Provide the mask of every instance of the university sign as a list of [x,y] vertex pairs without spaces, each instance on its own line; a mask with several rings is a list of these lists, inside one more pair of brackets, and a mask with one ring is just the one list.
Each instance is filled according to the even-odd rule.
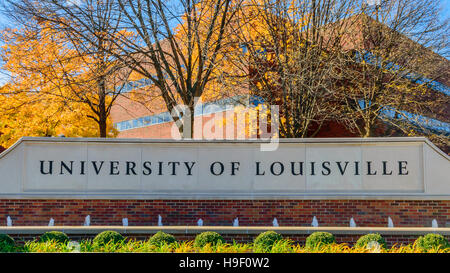
[[424,138],[379,138],[281,139],[275,151],[261,151],[260,146],[265,142],[253,140],[231,141],[112,139],[58,138],[23,138],[0,156],[0,198],[64,198],[121,199],[327,199],[337,198],[342,199],[437,199],[450,200],[449,157]]
[[[121,175],[125,178],[129,176],[134,176],[138,175],[159,177],[167,175],[175,176],[179,175],[183,176],[192,176],[194,167],[199,162],[195,161],[154,161],[156,162],[146,161],[142,162],[142,166],[138,166],[136,161],[107,161],[103,160],[99,161],[59,161],[54,164],[54,160],[40,160],[40,175],[74,175],[72,174],[86,175],[89,167],[91,172],[97,175],[108,175],[112,176]],[[382,170],[376,170],[372,164],[372,161],[366,161],[366,172],[362,172],[361,162],[337,161],[333,162],[327,161],[317,162],[313,161],[308,163],[309,169],[308,174],[311,176],[319,175],[326,176],[332,175],[332,172],[339,172],[341,176],[348,175],[353,175],[357,176],[362,175],[393,175],[393,172],[389,167],[390,163],[387,161],[381,161]],[[215,176],[227,175],[236,176],[240,169],[241,161],[233,161],[229,162],[215,161],[208,165],[208,170],[204,170]],[[288,168],[287,173],[293,176],[304,176],[305,162],[301,161],[292,161],[287,163]],[[283,162],[277,161],[267,163],[267,175],[279,176],[284,173],[286,168]],[[394,175],[409,175],[407,168],[408,161],[398,161],[398,171]],[[266,170],[262,165],[261,161],[255,161],[254,176],[262,176],[266,175]],[[351,170],[347,171],[350,162]],[[315,167],[318,162],[321,167]],[[229,170],[225,171],[228,164]]]

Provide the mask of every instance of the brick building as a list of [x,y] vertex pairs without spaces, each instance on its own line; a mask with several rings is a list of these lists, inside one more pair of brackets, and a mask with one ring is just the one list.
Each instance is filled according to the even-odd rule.
[[[133,91],[139,94],[145,93],[146,87],[152,85],[148,80],[143,79],[131,82],[125,86],[123,96],[119,97],[112,110],[111,115],[115,127],[119,132],[118,137],[129,138],[171,138],[178,137],[177,131],[170,115],[165,108],[164,103],[155,98],[153,103],[142,103],[134,98]],[[233,112],[234,107],[245,105],[249,109],[257,107],[260,103],[266,103],[264,99],[249,86],[248,88],[240,88],[232,95],[225,95],[221,99],[207,101],[197,106],[195,110],[195,124],[202,124],[194,128],[194,137],[198,139],[213,137],[205,134],[203,128],[211,119]],[[427,74],[433,76],[435,80],[428,82],[427,95],[420,98],[422,100],[432,101],[438,99],[448,102],[448,97],[450,93],[450,61],[431,51],[425,50],[428,62],[440,63],[433,67],[431,72],[427,70]],[[446,135],[450,135],[450,104],[446,103],[431,109],[424,109],[421,115],[409,114],[407,106],[404,110],[405,116],[411,116],[411,122],[422,122],[417,126],[423,126],[430,130]],[[362,34],[364,30],[360,23],[352,23],[348,30],[347,38],[344,37],[342,48],[351,54],[355,54],[356,58],[369,62],[374,56],[368,51],[354,50],[359,47],[366,47]],[[351,130],[338,121],[328,121],[321,125],[319,132],[315,133],[313,137],[358,137],[357,133]],[[403,133],[380,119],[377,123],[376,136],[403,136]],[[419,84],[430,79],[420,76],[421,71],[411,71],[410,77],[404,76],[415,84]],[[414,42],[405,37],[401,36],[405,44],[416,46]],[[227,136],[224,134],[223,138],[228,139],[236,138],[236,134]],[[370,24],[379,24],[369,17],[363,17],[368,19]],[[387,117],[394,114],[389,111],[384,111]],[[447,147],[439,146],[448,153],[450,151]],[[315,131],[315,125],[311,125],[311,132]],[[368,52],[362,57],[361,52]],[[245,50],[245,46],[240,49]]]

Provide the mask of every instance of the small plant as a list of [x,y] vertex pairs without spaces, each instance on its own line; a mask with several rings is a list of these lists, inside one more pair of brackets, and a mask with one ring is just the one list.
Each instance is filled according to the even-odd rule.
[[252,251],[252,246],[251,244],[243,243],[237,243],[234,239],[232,244],[224,244],[220,246],[217,247],[217,252],[220,253],[220,252],[225,253],[251,253]]
[[254,243],[254,252],[269,252],[271,251],[274,244],[278,241],[283,239],[282,235],[279,234],[273,231],[267,231],[260,234],[255,238]]
[[39,241],[42,242],[46,242],[53,241],[57,243],[65,243],[69,241],[69,237],[64,233],[59,231],[49,231],[51,232],[47,232],[40,236]]
[[282,240],[277,240],[273,245],[270,252],[273,253],[293,253],[294,251],[294,247],[293,243],[295,243],[290,239],[280,239]]
[[15,241],[13,238],[6,234],[0,234],[0,252],[10,252],[14,249],[15,245]]
[[150,238],[149,241],[150,244],[155,246],[160,247],[164,244],[166,244],[168,245],[173,243],[177,241],[176,240],[174,236],[170,234],[165,233],[161,231],[159,231]]
[[58,242],[53,239],[49,239],[48,241],[28,241],[21,247],[20,252],[35,253],[54,253],[71,252],[73,247],[69,247],[67,243],[62,243]]
[[183,242],[178,242],[174,243],[173,249],[175,253],[189,253],[194,252],[193,243],[193,241],[181,241]]
[[367,234],[363,236],[360,237],[357,241],[355,245],[355,247],[360,248],[365,248],[370,247],[373,243],[371,242],[375,242],[376,243],[381,247],[386,249],[387,246],[385,241],[383,237],[379,234],[370,233],[372,234]]
[[335,243],[335,237],[331,233],[325,232],[314,232],[306,238],[305,248],[310,249],[315,249],[323,245],[327,245]]
[[100,246],[104,246],[110,243],[116,244],[124,240],[124,237],[119,233],[115,231],[104,231],[100,233],[93,239],[93,243],[96,245]]
[[445,238],[444,236],[439,234],[429,233],[424,236],[420,236],[415,242],[414,245],[421,250],[425,250],[426,251],[434,249],[444,249],[450,247],[449,243]]
[[210,232],[203,232],[197,235],[194,241],[194,247],[201,248],[208,244],[212,245],[210,246],[214,246],[217,245],[220,241],[220,243],[224,243],[224,241],[223,237],[219,234],[218,233],[209,231]]

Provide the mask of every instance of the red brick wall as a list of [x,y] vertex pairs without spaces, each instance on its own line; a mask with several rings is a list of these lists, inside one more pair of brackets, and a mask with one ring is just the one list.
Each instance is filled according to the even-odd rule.
[[202,218],[205,225],[216,226],[220,225],[231,226],[234,218],[238,217],[240,226],[258,226],[271,225],[275,216],[281,226],[310,226],[312,219],[316,216],[320,226],[349,226],[349,221],[352,216],[358,226],[370,226],[387,227],[388,216],[392,219],[396,227],[430,227],[432,220],[436,219],[440,227],[450,226],[450,201],[425,201],[359,200],[33,200],[19,199],[17,200],[0,200],[0,218],[6,226],[6,217],[10,215],[14,226],[47,225],[51,217],[55,220],[55,225],[83,225],[86,216],[90,215],[91,225],[122,225],[122,218],[128,218],[130,226],[147,225],[157,225],[158,215],[162,216],[163,224],[167,226],[180,225],[196,225],[198,219]]

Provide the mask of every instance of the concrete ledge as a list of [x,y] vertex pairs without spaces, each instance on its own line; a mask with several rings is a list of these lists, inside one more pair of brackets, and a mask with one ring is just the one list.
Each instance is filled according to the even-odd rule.
[[106,230],[113,230],[125,235],[132,235],[136,234],[143,235],[147,234],[151,235],[159,231],[161,231],[172,234],[180,234],[191,235],[200,233],[206,231],[214,231],[221,234],[237,235],[242,234],[256,235],[266,231],[271,230],[284,235],[307,235],[318,231],[331,233],[334,235],[362,235],[370,233],[378,233],[381,235],[415,235],[419,236],[431,233],[437,233],[446,236],[450,236],[450,228],[407,227],[396,227],[392,228],[382,227],[287,227],[271,227],[263,226],[247,227],[243,226],[239,227],[221,226],[126,226],[128,227],[120,226],[15,226],[11,227],[0,227],[0,234],[31,235],[39,235],[49,231],[60,231],[68,234],[81,235],[94,235]]
[[[22,137],[15,143],[6,150],[0,153],[0,158],[4,156],[12,150],[22,142],[57,142],[66,143],[71,142],[78,143],[82,142],[97,143],[165,143],[233,143],[237,144],[242,143],[253,143],[257,144],[266,143],[270,143],[273,139],[268,140],[254,139],[232,140],[215,140],[193,139],[183,139],[179,140],[167,139],[147,139],[125,138],[78,138],[74,137],[72,138],[50,137]],[[276,142],[283,143],[344,143],[355,144],[385,142],[425,142],[440,154],[448,160],[450,160],[450,156],[445,153],[436,146],[426,137],[370,137],[366,138],[346,137],[341,138],[337,137],[332,138],[282,138],[276,139]]]
[[87,193],[42,193],[34,192],[32,193],[10,194],[4,194],[0,193],[0,200],[18,200],[25,199],[48,200],[87,200],[91,199],[106,200],[197,200],[388,200],[386,201],[395,200],[413,200],[420,201],[425,200],[450,201],[450,195],[434,195],[419,193],[389,194],[385,193],[338,193],[320,194],[310,193],[306,194],[264,193],[259,194],[251,193],[244,194],[234,193],[222,193],[219,197],[217,193],[160,193],[154,194],[150,193],[146,194],[140,193],[133,194],[129,193],[103,193],[99,194],[93,193],[85,194]]

